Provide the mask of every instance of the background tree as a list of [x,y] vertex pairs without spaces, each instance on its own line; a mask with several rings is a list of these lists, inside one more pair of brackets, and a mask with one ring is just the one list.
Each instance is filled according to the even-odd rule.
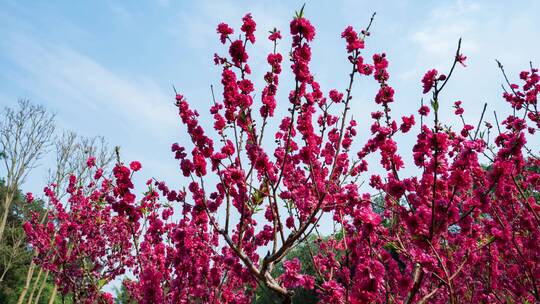
[[122,284],[119,288],[115,288],[115,298],[114,303],[117,304],[136,304],[136,303],[130,295],[129,291],[127,289],[125,284]]
[[49,169],[48,174],[47,184],[56,184],[55,191],[61,200],[66,194],[66,189],[69,181],[68,180],[71,175],[75,175],[82,184],[88,183],[92,181],[92,177],[87,167],[87,162],[89,157],[93,157],[96,166],[103,169],[104,172],[110,172],[110,167],[113,162],[115,154],[113,149],[102,136],[90,137],[79,136],[75,132],[69,131],[65,131],[61,135],[57,137],[54,144],[55,160],[55,166]]
[[21,99],[14,108],[6,107],[2,114],[2,120],[0,123],[0,150],[3,154],[3,158],[4,168],[6,176],[5,180],[6,194],[2,202],[0,213],[0,241],[2,241],[3,236],[12,203],[20,186],[24,181],[29,172],[36,166],[38,161],[47,153],[52,143],[52,138],[55,130],[54,115],[50,113],[42,106],[33,104],[28,100]]
[[[26,242],[24,232],[21,228],[24,220],[29,220],[29,217],[19,217],[20,212],[12,212],[8,217],[5,232],[5,239],[0,246],[0,267],[1,271],[0,276],[0,286],[1,286],[9,270],[13,267],[15,267],[25,261],[32,259],[28,257],[28,251],[26,247]],[[22,209],[25,203],[25,200],[19,191],[17,192],[13,199],[12,210],[18,207]],[[6,194],[6,189],[3,179],[0,184],[0,198],[4,198]]]
[[[0,282],[0,303],[16,303],[19,294],[25,284],[26,275],[31,264],[33,255],[27,244],[26,236],[22,227],[24,222],[31,219],[33,213],[44,214],[46,209],[43,201],[36,199],[30,202],[27,199],[19,190],[16,195],[11,206],[11,211],[8,217],[3,242],[0,243],[0,272],[2,275]],[[46,304],[49,296],[54,288],[54,283],[51,277],[45,283],[42,290],[42,294],[47,295],[47,299],[34,302]],[[0,199],[4,199],[6,191],[3,181],[0,181]]]

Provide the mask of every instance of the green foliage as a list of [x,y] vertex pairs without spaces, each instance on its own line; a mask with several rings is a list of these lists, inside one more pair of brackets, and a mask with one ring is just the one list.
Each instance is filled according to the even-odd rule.
[[120,288],[115,288],[115,304],[135,304],[135,301],[130,297],[127,289],[123,283]]
[[[0,243],[0,276],[5,272],[3,279],[0,283],[0,303],[10,304],[16,302],[25,284],[27,272],[32,259],[32,252],[26,244],[25,234],[22,226],[25,221],[30,218],[32,213],[36,212],[41,215],[44,213],[44,206],[42,201],[36,200],[32,203],[27,203],[19,189],[15,195],[14,200],[10,208],[10,213],[7,220],[6,229],[2,240]],[[54,287],[53,280],[49,278],[41,295],[39,303],[48,303],[49,297]],[[4,180],[0,180],[0,201],[4,201],[7,190]],[[36,270],[33,277],[37,277],[37,272]],[[30,291],[26,294],[30,295]],[[59,299],[56,303],[60,303]]]

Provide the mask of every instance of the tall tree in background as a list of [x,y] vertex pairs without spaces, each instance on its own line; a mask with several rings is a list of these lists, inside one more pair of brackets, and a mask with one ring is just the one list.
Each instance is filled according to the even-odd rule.
[[[9,271],[15,266],[28,259],[27,255],[25,235],[22,229],[22,221],[30,218],[24,219],[14,216],[12,212],[8,218],[6,225],[4,240],[0,244],[0,285],[1,287]],[[20,201],[24,201],[18,190],[14,198],[13,207],[25,207]],[[3,179],[0,182],[0,199],[5,199],[6,189]]]
[[70,176],[74,174],[83,185],[92,181],[92,176],[87,169],[87,161],[91,156],[96,166],[102,168],[104,172],[108,172],[114,159],[114,149],[110,147],[105,138],[101,136],[91,137],[86,137],[78,135],[72,131],[65,131],[55,139],[54,147],[55,159],[55,166],[48,169],[47,185],[55,185],[55,193],[59,198],[63,198],[66,194],[66,189],[68,185]]
[[[31,219],[33,214],[38,214],[41,216],[45,215],[46,209],[43,201],[39,199],[33,199],[32,194],[23,195],[22,191],[18,190],[13,200],[7,222],[3,240],[0,244],[0,303],[16,303],[19,292],[24,285],[26,275],[32,262],[33,255],[32,251],[28,249],[26,236],[23,229],[23,223]],[[41,291],[43,295],[50,295],[54,285],[51,279],[45,281]],[[3,200],[6,194],[6,188],[3,180],[0,180],[0,200]],[[36,301],[35,303],[44,303]]]
[[51,145],[55,126],[54,121],[55,115],[50,113],[43,106],[31,104],[29,100],[20,99],[16,108],[5,107],[0,124],[0,150],[3,155],[3,160],[6,177],[5,181],[6,189],[6,194],[2,202],[0,226],[0,241],[2,241],[11,206],[19,186],[23,183],[30,170],[37,166],[37,161],[41,159]]

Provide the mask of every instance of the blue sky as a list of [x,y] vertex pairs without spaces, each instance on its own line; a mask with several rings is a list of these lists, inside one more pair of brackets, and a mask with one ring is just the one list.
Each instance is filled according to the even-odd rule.
[[[170,144],[174,142],[186,143],[184,129],[180,127],[173,101],[172,84],[195,106],[205,113],[211,103],[210,84],[219,85],[220,70],[211,63],[214,52],[226,53],[215,32],[216,25],[222,20],[238,27],[241,17],[251,11],[258,24],[258,42],[250,51],[256,84],[261,88],[263,71],[267,69],[264,59],[272,46],[265,39],[267,31],[276,26],[286,34],[291,16],[305,1],[176,1],[170,0],[134,1],[11,1],[2,0],[0,8],[0,106],[13,105],[19,97],[29,98],[56,112],[59,128],[72,130],[84,136],[104,135],[111,145],[120,145],[125,160],[139,159],[143,164],[144,177],[154,176],[180,185],[178,167],[170,152]],[[377,15],[365,53],[386,52],[390,61],[391,83],[396,90],[395,114],[415,113],[422,95],[420,80],[424,72],[431,68],[448,69],[459,37],[463,37],[463,51],[468,57],[468,68],[458,70],[443,99],[449,104],[458,99],[462,100],[468,116],[475,122],[484,102],[489,102],[489,110],[505,111],[500,86],[502,79],[493,59],[501,59],[512,78],[530,62],[540,63],[540,22],[537,17],[540,4],[534,1],[475,1],[306,1],[306,15],[317,28],[317,36],[313,44],[314,64],[312,69],[326,92],[333,88],[344,90],[348,70],[344,42],[339,35],[348,24],[360,29],[365,26],[372,12],[376,11]],[[354,86],[352,112],[360,124],[360,136],[367,136],[368,113],[375,109],[373,81],[362,80]],[[28,179],[24,189],[39,192],[44,182],[47,159]],[[283,79],[279,102],[284,110],[288,91],[286,75]],[[291,42],[286,37],[279,48],[286,53]],[[448,106],[442,118],[453,122]],[[413,138],[404,137],[401,144],[410,144]]]

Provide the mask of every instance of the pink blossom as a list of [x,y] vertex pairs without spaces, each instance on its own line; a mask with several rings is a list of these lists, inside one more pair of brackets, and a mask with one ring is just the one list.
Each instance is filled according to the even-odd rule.
[[241,27],[241,31],[244,32],[247,38],[252,44],[255,43],[255,37],[254,33],[256,29],[256,24],[251,15],[251,14],[247,13],[242,19],[243,23]]
[[425,94],[429,92],[433,87],[435,83],[436,77],[438,73],[437,70],[434,69],[427,71],[422,80],[423,86],[423,93]]
[[234,33],[233,29],[229,27],[226,23],[220,23],[217,28],[217,33],[220,34],[220,40],[222,44],[225,44],[226,40],[229,36],[230,35]]
[[132,161],[130,164],[130,169],[134,171],[139,171],[141,168],[141,163],[137,161]]

